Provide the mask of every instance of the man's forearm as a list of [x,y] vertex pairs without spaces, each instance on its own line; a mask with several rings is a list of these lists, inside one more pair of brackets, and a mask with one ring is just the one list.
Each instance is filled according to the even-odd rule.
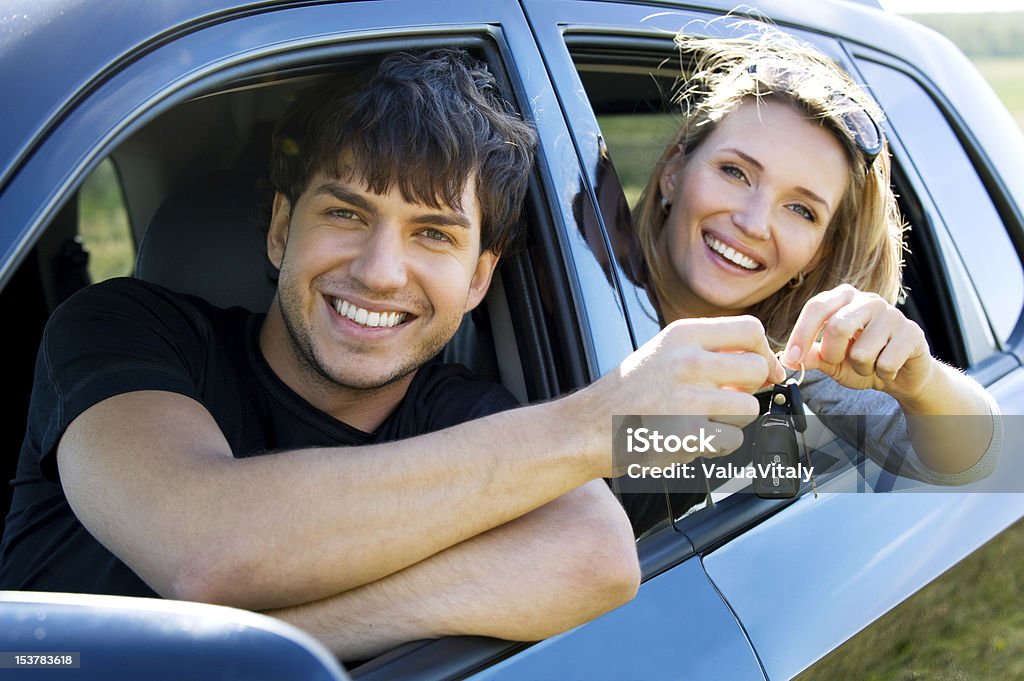
[[[538,508],[599,475],[589,443],[566,432],[560,403],[502,413],[418,438],[359,448],[321,448],[236,459],[204,406],[182,395],[160,392],[138,392],[113,397],[91,408],[68,427],[57,457],[73,509],[86,527],[163,596],[261,610],[314,601],[375,581]],[[98,481],[127,479],[131,484],[97,487]]]
[[603,482],[598,479],[529,514],[462,543],[384,579],[317,602],[269,612],[312,633],[343,659],[359,659],[373,656],[408,641],[451,635],[482,635],[515,640],[538,640],[581,624],[629,600],[634,594],[640,575],[631,530],[624,513]]

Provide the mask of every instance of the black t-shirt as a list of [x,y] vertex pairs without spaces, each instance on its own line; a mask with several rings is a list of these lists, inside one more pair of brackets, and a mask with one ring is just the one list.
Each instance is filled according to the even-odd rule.
[[516,406],[516,399],[500,385],[478,379],[462,366],[430,362],[418,371],[400,405],[374,433],[366,433],[337,420],[306,402],[273,373],[259,349],[258,336],[263,317],[239,308],[222,310],[194,297],[181,295],[139,280],[116,279],[84,289],[58,308],[48,323],[37,359],[28,426],[14,481],[13,500],[0,550],[0,588],[152,596],[156,593],[94,538],[74,516],[60,485],[56,462],[56,446],[70,422],[91,406],[114,395],[141,390],[161,390],[183,394],[201,402],[214,417],[237,458],[312,446],[362,445],[405,438],[437,430]]

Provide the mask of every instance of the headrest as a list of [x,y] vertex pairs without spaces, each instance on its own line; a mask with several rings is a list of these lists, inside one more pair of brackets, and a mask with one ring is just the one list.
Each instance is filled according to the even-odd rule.
[[266,312],[276,287],[269,276],[274,271],[266,255],[266,231],[271,194],[260,190],[256,176],[234,172],[221,172],[206,177],[169,196],[158,209],[144,235],[136,261],[136,276],[179,292],[197,295],[220,307],[240,306],[256,312]]

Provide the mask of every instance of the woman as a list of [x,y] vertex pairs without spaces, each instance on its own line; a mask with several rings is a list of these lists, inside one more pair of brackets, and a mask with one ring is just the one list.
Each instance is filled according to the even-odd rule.
[[[923,331],[893,306],[901,289],[903,226],[890,185],[890,164],[876,104],[839,67],[812,48],[770,27],[759,27],[755,36],[742,39],[678,38],[684,59],[693,58],[694,68],[678,95],[685,119],[656,166],[636,210],[636,225],[646,263],[643,279],[665,325],[679,319],[752,314],[760,319],[772,348],[781,352],[785,366],[808,370],[801,388],[805,402],[827,425],[848,440],[857,436],[838,415],[867,414],[868,455],[900,474],[935,484],[963,484],[990,474],[1002,444],[996,404],[977,382],[931,357]],[[938,415],[977,415],[971,419],[927,418]]]

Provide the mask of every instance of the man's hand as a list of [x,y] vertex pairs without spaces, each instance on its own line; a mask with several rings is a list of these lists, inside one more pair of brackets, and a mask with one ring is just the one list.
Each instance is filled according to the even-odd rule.
[[[785,380],[785,370],[771,351],[761,322],[750,315],[741,317],[679,320],[668,325],[656,336],[627,358],[618,368],[579,394],[592,423],[591,451],[600,452],[603,478],[622,473],[613,467],[611,453],[611,421],[613,415],[630,414],[653,415],[690,415],[682,427],[691,431],[714,424],[717,454],[721,456],[735,450],[743,441],[741,428],[759,415],[759,405],[753,393],[769,384]],[[672,460],[684,461],[685,455]]]

